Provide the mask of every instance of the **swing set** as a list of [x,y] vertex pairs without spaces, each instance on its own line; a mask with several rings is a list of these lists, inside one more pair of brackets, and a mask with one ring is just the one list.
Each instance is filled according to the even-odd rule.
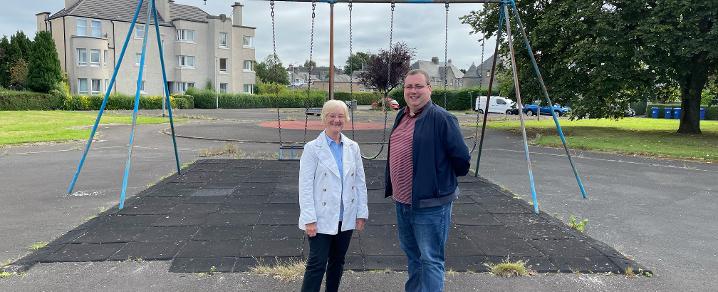
[[[349,12],[349,53],[351,57],[353,46],[352,11],[354,3],[389,3],[391,11],[389,22],[389,55],[393,44],[394,13],[397,3],[406,4],[444,4],[445,8],[443,85],[444,91],[444,107],[447,106],[448,37],[449,33],[448,24],[450,4],[455,3],[461,4],[492,3],[499,5],[499,23],[496,44],[493,57],[484,113],[488,113],[502,32],[504,26],[511,57],[511,65],[519,115],[525,156],[530,184],[534,213],[539,213],[537,196],[526,132],[521,95],[510,23],[512,12],[531,61],[532,66],[541,87],[543,96],[548,104],[553,104],[549,95],[536,61],[524,27],[519,16],[514,0],[407,0],[397,1],[375,0],[269,0],[272,25],[272,42],[273,56],[278,58],[275,24],[275,1],[298,2],[311,2],[312,6],[309,57],[309,65],[313,63],[314,35],[316,15],[316,6],[318,2],[330,4],[329,81],[328,99],[334,99],[334,38],[333,34],[334,8],[335,4],[342,2],[347,4]],[[145,0],[138,1],[130,26],[94,124],[80,160],[67,191],[68,195],[72,193],[89,151],[115,81],[142,6]],[[164,102],[167,106],[177,172],[181,175],[180,159],[178,154],[174,123],[163,53],[155,0],[147,0],[148,5],[144,35],[148,35],[149,27],[154,24],[161,65],[164,88]],[[119,210],[124,207],[128,179],[131,167],[133,146],[139,105],[140,92],[146,56],[147,38],[143,38],[140,66],[137,80],[128,149],[128,155],[125,165],[119,202]],[[552,117],[583,198],[588,197],[567,145],[557,114],[552,112]],[[478,176],[488,114],[483,115],[480,140],[478,126],[481,113],[477,111],[474,140],[471,153],[478,147],[475,176]],[[381,105],[384,117],[383,136],[378,153],[374,155],[361,155],[365,159],[376,159],[383,152],[387,137],[388,114],[385,95]],[[294,151],[304,146],[297,143],[286,145],[282,138],[281,115],[278,103],[276,107],[278,128],[280,159],[284,150]],[[304,144],[307,140],[308,114],[311,111],[307,97],[305,108]],[[351,108],[352,139],[355,137],[354,116],[354,107]],[[309,98],[311,88],[311,74],[314,67],[310,65],[307,92]],[[353,72],[350,72],[350,101],[353,97]],[[387,86],[391,79],[391,62],[387,64]],[[484,41],[482,37],[481,48],[481,60],[483,64],[484,48]]]

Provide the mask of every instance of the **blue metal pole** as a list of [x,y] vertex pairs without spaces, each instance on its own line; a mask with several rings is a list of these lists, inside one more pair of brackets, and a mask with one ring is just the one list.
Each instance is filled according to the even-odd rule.
[[106,90],[103,101],[101,105],[90,135],[75,173],[67,190],[67,194],[71,194],[73,190],[83,166],[97,130],[98,126],[106,106],[110,94],[116,80],[117,75],[126,51],[127,46],[131,37],[141,7],[144,0],[139,0],[127,35],[123,44],[117,64],[115,66],[111,80]]
[[528,172],[530,183],[530,189],[532,196],[533,208],[535,214],[539,214],[538,204],[532,167],[528,145],[524,119],[523,114],[523,107],[521,99],[520,86],[518,80],[518,75],[512,38],[510,21],[508,8],[505,3],[502,3],[500,8],[504,14],[507,36],[508,45],[511,53],[512,70],[515,90],[516,94],[523,140],[523,144],[525,153],[525,157],[527,164]]
[[[161,65],[163,81],[165,98],[165,103],[167,106],[172,135],[172,139],[174,150],[174,154],[176,159],[176,163],[177,173],[181,175],[180,159],[179,159],[174,126],[173,119],[173,115],[172,108],[170,100],[170,94],[167,81],[165,64],[164,60],[163,51],[163,47],[162,45],[156,8],[152,10],[155,27],[157,41]],[[152,0],[153,4],[153,7],[157,7],[154,4],[156,0]]]
[[132,151],[134,139],[137,117],[139,107],[141,87],[142,87],[142,79],[146,56],[146,49],[149,27],[151,19],[151,13],[154,8],[154,1],[150,1],[148,6],[147,19],[144,29],[144,35],[140,63],[140,67],[137,79],[136,90],[134,102],[134,107],[132,117],[132,123],[129,143],[128,148],[128,156],[125,167],[122,184],[122,187],[119,204],[119,210],[123,209],[126,193],[128,178],[131,165]]
[[[520,30],[534,70],[542,89],[544,96],[548,102],[549,106],[553,105],[552,101],[549,95],[543,79],[534,56],[534,54],[519,15],[514,0],[511,0],[514,15],[517,21],[517,25]],[[551,113],[559,136],[571,166],[583,198],[588,198],[583,184],[579,174],[576,168],[569,150],[567,144],[563,131],[556,113],[552,109]]]

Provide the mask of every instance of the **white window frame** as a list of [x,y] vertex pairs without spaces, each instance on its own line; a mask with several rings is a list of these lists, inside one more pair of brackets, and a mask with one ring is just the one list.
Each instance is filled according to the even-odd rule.
[[[88,36],[87,18],[76,18],[76,35],[79,36]],[[82,31],[81,29],[82,27]]]
[[133,34],[135,39],[142,39],[146,36],[144,35],[145,25],[143,24],[136,24],[134,34]]
[[245,60],[243,64],[243,71],[246,72],[253,72],[254,67],[253,65],[253,61],[251,60]]
[[77,57],[77,65],[80,66],[87,66],[88,64],[88,58],[87,49],[85,48],[78,48],[76,49]]
[[141,62],[141,53],[136,53],[135,56],[135,66],[139,66]]
[[146,94],[145,85],[145,80],[142,80],[141,82],[140,93],[142,94]]
[[227,93],[228,91],[228,83],[220,83],[219,85],[219,89],[220,93]]
[[244,84],[243,87],[243,92],[247,94],[253,94],[253,89],[254,85],[252,84]]
[[[97,49],[90,49],[89,52],[89,64],[92,66],[99,66],[101,61],[101,50]],[[95,56],[96,58],[96,60],[92,60],[94,59]]]
[[253,43],[254,37],[252,36],[243,36],[243,48],[253,48]]
[[[78,94],[87,94],[89,91],[89,86],[88,82],[89,82],[87,78],[78,78],[78,85],[77,90]],[[83,80],[84,82],[84,91],[83,88]]]
[[92,37],[96,37],[98,38],[102,37],[102,22],[99,20],[93,19],[91,19],[89,20],[90,24],[90,34]]
[[196,68],[196,60],[195,56],[185,55],[178,55],[178,64],[180,68],[192,69]]
[[195,83],[193,82],[175,82],[176,86],[177,92],[184,92],[188,90],[190,88],[195,87]]
[[194,43],[196,35],[194,30],[186,29],[178,29],[177,32],[177,41],[181,42]]
[[229,48],[229,34],[225,32],[219,32],[219,39],[218,44],[219,48]]
[[[219,72],[222,73],[227,73],[228,71],[229,63],[228,58],[219,58],[218,63]],[[222,60],[224,60],[224,70],[222,67]]]
[[104,79],[104,86],[103,88],[105,92],[108,90],[109,86],[109,79]]
[[[100,94],[101,91],[102,81],[101,79],[90,79],[89,86],[90,84],[90,89],[89,87],[90,93],[91,95]],[[97,85],[96,87],[94,86]]]
[[108,65],[109,61],[108,62],[109,56],[109,50],[103,50],[103,67],[106,67]]

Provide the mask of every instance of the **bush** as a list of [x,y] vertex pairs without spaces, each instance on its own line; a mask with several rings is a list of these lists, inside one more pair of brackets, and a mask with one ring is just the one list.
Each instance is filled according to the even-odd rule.
[[322,106],[326,98],[326,92],[314,91],[310,92],[308,97],[306,91],[301,90],[282,92],[278,95],[274,94],[258,94],[254,95],[248,94],[244,94],[222,93],[218,94],[215,91],[203,90],[192,88],[186,92],[194,98],[194,104],[195,108],[202,108],[211,109],[216,108],[217,96],[219,97],[219,107],[229,109],[252,108],[269,108],[273,107],[292,108],[315,107]]
[[352,99],[357,100],[357,104],[362,105],[371,105],[372,103],[381,99],[380,93],[366,92],[355,92],[350,96],[350,92],[335,92],[334,95],[335,99],[345,101],[351,100]]
[[718,107],[711,107],[709,108],[705,108],[706,110],[705,116],[706,120],[718,120]]
[[62,109],[63,101],[62,97],[49,94],[26,91],[16,91],[0,89],[0,110],[53,110]]

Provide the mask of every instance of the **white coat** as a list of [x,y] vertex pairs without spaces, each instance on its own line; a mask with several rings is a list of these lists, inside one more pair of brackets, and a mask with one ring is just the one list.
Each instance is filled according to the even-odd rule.
[[[341,231],[356,229],[356,219],[361,218],[368,219],[367,190],[362,158],[358,144],[342,134],[341,138],[343,155],[343,166],[344,178],[342,182],[337,164],[328,145],[326,136],[323,131],[316,139],[311,141],[306,144],[300,160],[299,183],[299,197],[300,213],[298,225],[300,229],[305,230],[305,224],[317,222],[317,233],[333,235],[338,233],[338,229],[340,206],[340,196],[344,204],[344,210]],[[344,191],[342,195],[342,184]]]

